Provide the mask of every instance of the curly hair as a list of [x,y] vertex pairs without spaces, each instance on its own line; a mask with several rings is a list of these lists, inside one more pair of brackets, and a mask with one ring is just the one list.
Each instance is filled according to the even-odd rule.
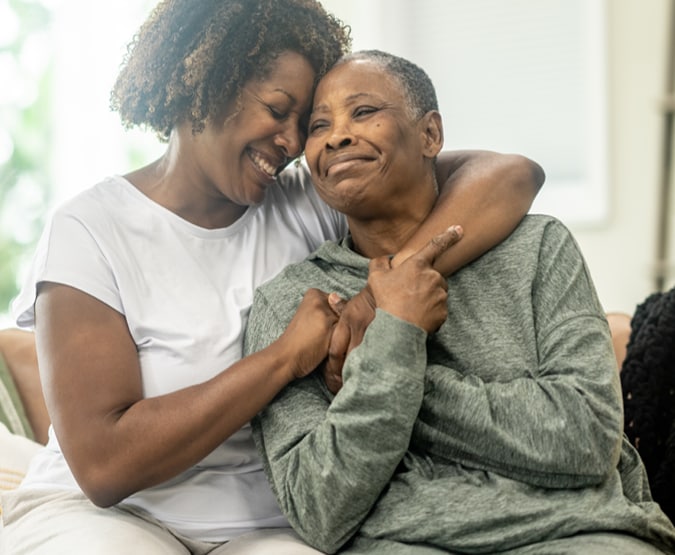
[[118,111],[125,127],[141,126],[153,129],[161,140],[167,141],[172,129],[180,123],[190,120],[194,134],[203,131],[206,121],[221,117],[230,101],[237,98],[246,82],[253,78],[263,78],[272,61],[285,51],[293,51],[305,56],[315,70],[317,82],[339,58],[351,49],[350,28],[330,14],[316,0],[165,0],[158,4],[130,43],[119,75],[111,93],[111,109]]

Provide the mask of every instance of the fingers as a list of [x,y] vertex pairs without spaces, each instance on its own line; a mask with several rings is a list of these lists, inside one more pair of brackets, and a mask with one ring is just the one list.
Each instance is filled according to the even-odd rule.
[[328,355],[323,370],[325,382],[331,392],[336,393],[342,387],[342,369],[348,354],[362,342],[366,329],[375,316],[375,301],[369,288],[366,287],[348,301],[343,301],[337,294],[333,300],[343,307],[339,320],[334,327],[328,350]]
[[351,336],[351,331],[348,325],[343,321],[339,319],[333,330],[328,351],[328,361],[327,365],[329,369],[335,370],[340,373],[344,362],[349,345]]
[[329,390],[335,395],[342,385],[342,370],[345,360],[351,334],[348,326],[343,323],[338,322],[334,328],[329,347],[328,354],[324,367],[324,380]]
[[308,289],[289,324],[278,341],[283,341],[286,345],[286,351],[290,353],[293,361],[292,370],[293,378],[303,377],[317,368],[322,361],[327,357],[331,334],[339,318],[330,306],[328,300],[328,295],[316,289]]
[[328,301],[329,305],[338,317],[341,315],[347,303],[347,301],[341,298],[337,293],[333,292],[328,295]]
[[442,254],[461,239],[463,235],[463,231],[462,227],[458,225],[454,225],[434,237],[421,249],[412,257],[426,261],[430,266],[435,262],[436,258]]
[[341,374],[335,372],[326,365],[324,365],[323,370],[324,381],[326,386],[330,392],[335,396],[340,390],[342,388],[343,382]]

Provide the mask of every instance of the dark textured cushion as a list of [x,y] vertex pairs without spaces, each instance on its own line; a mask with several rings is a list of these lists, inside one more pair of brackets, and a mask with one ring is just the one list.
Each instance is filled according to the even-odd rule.
[[631,321],[631,333],[621,373],[625,415],[625,433],[638,451],[645,464],[653,497],[659,503],[666,514],[675,522],[675,288],[665,292],[654,293],[638,306]]

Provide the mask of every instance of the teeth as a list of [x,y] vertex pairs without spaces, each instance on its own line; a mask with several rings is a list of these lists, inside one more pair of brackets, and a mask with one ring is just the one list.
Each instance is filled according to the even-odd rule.
[[270,177],[274,177],[276,173],[276,168],[270,164],[261,156],[256,152],[252,152],[250,157],[258,168],[269,175]]

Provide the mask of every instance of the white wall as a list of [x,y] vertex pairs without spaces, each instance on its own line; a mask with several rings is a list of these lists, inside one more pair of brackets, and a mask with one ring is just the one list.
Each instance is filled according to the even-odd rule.
[[[658,209],[658,193],[661,179],[662,123],[663,118],[658,109],[665,90],[670,10],[671,0],[608,0],[609,80],[609,148],[611,205],[609,221],[600,228],[574,231],[584,253],[606,310],[621,310],[630,312],[654,289],[653,277]],[[670,263],[675,261],[671,247]],[[671,228],[675,226],[671,210]],[[672,271],[669,286],[674,282]]]
[[[593,227],[570,225],[584,253],[605,310],[631,312],[654,288],[653,275],[660,180],[662,117],[657,108],[664,92],[668,42],[667,32],[672,0],[606,0],[606,11],[608,96],[607,100],[608,118],[609,211],[606,220]],[[397,16],[396,7],[410,9],[409,0],[322,0],[325,7],[352,25],[355,48],[381,48],[386,50],[402,41],[411,41],[391,23]],[[111,25],[120,45],[105,75],[114,75],[121,50],[145,12],[136,1],[124,0],[113,11],[117,15],[127,12],[127,30]],[[671,215],[671,271],[668,288],[675,283],[675,223]],[[73,179],[72,163],[68,163],[69,171],[62,181],[79,189],[94,178]],[[107,112],[108,84],[100,94],[92,95],[101,107],[102,117],[112,118]],[[76,58],[77,49],[69,49],[71,66],[80,70],[91,65]],[[109,148],[101,148],[101,137],[91,143],[107,154],[106,161],[114,160]],[[424,7],[443,0],[417,0],[415,7]],[[97,178],[110,169],[97,166],[91,170]],[[70,104],[81,112],[85,107],[79,100]],[[95,121],[98,129],[102,127],[93,116],[86,116],[80,121]],[[523,0],[500,0],[517,7]],[[91,37],[93,51],[102,46]],[[133,142],[128,134],[124,145]],[[436,36],[429,31],[429,42]],[[115,122],[115,130],[120,131],[119,123]],[[104,17],[111,19],[112,12]]]
[[[668,43],[668,29],[671,0],[606,0],[607,65],[608,89],[607,95],[609,200],[608,218],[593,226],[569,224],[584,253],[603,305],[607,311],[622,311],[632,313],[636,305],[655,289],[653,276],[660,179],[662,118],[657,106],[664,93]],[[396,0],[322,0],[326,7],[352,26],[355,49],[376,47],[386,50],[397,40],[406,40],[392,33],[390,23],[395,16]],[[675,248],[671,247],[671,267],[675,260]],[[670,286],[674,283],[675,271],[671,271]],[[675,228],[675,221],[671,221],[671,228]],[[502,0],[516,4],[515,0]],[[675,244],[675,234],[671,232]]]

